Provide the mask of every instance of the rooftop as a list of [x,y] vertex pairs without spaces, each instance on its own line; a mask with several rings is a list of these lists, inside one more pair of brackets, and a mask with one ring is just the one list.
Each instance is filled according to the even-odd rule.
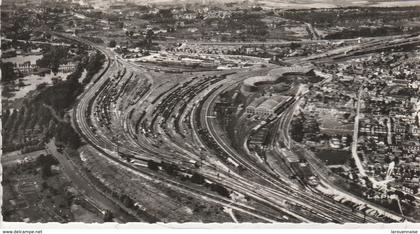
[[249,86],[256,86],[257,83],[262,82],[274,82],[281,77],[286,74],[306,74],[312,70],[314,68],[312,68],[308,66],[294,66],[292,67],[282,67],[270,70],[266,76],[259,76],[251,77],[245,80],[244,81],[244,85]]

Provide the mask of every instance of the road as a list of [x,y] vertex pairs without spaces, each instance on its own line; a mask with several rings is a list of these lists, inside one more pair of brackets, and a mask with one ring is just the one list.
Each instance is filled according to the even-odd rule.
[[359,126],[360,114],[361,99],[363,92],[363,85],[359,90],[358,94],[358,98],[357,103],[355,120],[354,122],[353,139],[351,148],[352,156],[354,160],[355,164],[358,169],[360,174],[362,177],[366,177],[367,175],[360,159],[357,153],[358,139]]
[[[16,40],[19,42],[24,43],[41,44],[46,44],[56,46],[70,46],[70,44],[64,43],[58,43],[48,42],[40,41],[24,40]],[[1,38],[1,40],[8,41],[12,41],[12,39],[6,38]]]
[[40,156],[42,154],[46,155],[44,154],[48,153],[44,150],[37,150],[39,151],[35,151],[27,153],[8,153],[1,155],[1,164],[4,166],[8,166],[10,165],[22,163],[24,161],[30,161],[34,160]]

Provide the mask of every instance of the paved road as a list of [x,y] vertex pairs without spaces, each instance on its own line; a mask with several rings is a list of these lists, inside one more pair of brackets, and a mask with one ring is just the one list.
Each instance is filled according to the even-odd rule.
[[[60,43],[48,42],[40,41],[24,40],[16,40],[19,42],[25,43],[42,44],[46,44],[56,46],[70,46],[70,44],[64,43]],[[1,40],[8,41],[12,41],[12,39],[6,38],[1,38]]]
[[361,101],[363,90],[363,86],[362,86],[359,91],[358,96],[356,113],[354,127],[353,136],[353,140],[352,144],[351,149],[352,156],[355,162],[356,167],[358,168],[359,172],[362,176],[362,177],[366,177],[367,175],[362,164],[361,160],[358,155],[357,151],[358,141],[358,137],[359,125],[360,115]]
[[23,154],[12,152],[14,153],[3,154],[1,157],[1,162],[3,166],[9,166],[7,165],[17,164],[22,162],[26,160],[34,160],[42,154],[46,154],[48,153],[44,150],[38,150],[40,151],[35,151],[27,153],[23,153]]

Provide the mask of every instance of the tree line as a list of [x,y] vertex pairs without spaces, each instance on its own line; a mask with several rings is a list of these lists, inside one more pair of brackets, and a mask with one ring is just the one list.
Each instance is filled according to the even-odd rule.
[[[65,113],[75,102],[78,95],[82,93],[84,84],[88,83],[92,78],[101,68],[105,60],[104,55],[97,53],[83,57],[72,73],[68,75],[66,79],[58,82],[50,86],[44,84],[37,87],[36,94],[32,97],[24,100],[21,108],[12,110],[6,109],[3,113],[2,117],[4,140],[4,151],[11,151],[28,148],[29,152],[32,146],[36,146],[35,149],[42,148],[44,143],[53,136],[59,141],[71,147],[76,148],[81,145],[81,141],[78,135],[69,123],[65,119]],[[86,78],[80,83],[80,78],[86,68]],[[28,141],[30,135],[38,136],[35,139]]]

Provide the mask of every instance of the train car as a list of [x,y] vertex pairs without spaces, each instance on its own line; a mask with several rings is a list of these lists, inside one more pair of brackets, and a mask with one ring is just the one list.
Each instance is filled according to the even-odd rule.
[[148,167],[148,166],[147,162],[135,159],[132,159],[131,163],[136,166],[147,167]]
[[228,156],[227,160],[236,167],[237,167],[240,165],[237,163],[229,157]]

